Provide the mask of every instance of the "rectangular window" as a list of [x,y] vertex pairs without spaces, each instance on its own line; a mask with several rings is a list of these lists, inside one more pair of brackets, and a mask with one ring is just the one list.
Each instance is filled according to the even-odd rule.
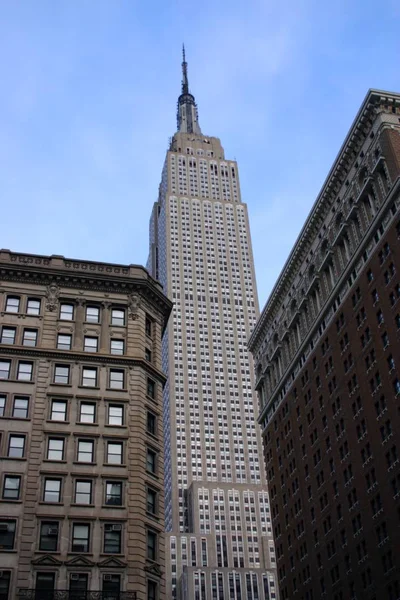
[[112,481],[106,481],[106,493],[105,504],[107,505],[122,506],[122,482]]
[[51,407],[50,420],[55,421],[66,421],[67,413],[67,401],[61,400],[51,400]]
[[5,312],[12,313],[17,313],[19,312],[20,302],[20,298],[15,296],[8,296],[6,302],[6,307]]
[[5,360],[7,361],[0,361],[0,379],[9,379],[10,375],[11,365],[11,361]]
[[145,359],[149,362],[153,361],[152,360],[152,354],[150,350],[151,349],[145,348]]
[[16,526],[16,520],[0,520],[0,550],[10,550],[14,549],[15,536]]
[[107,463],[112,464],[123,464],[123,444],[120,442],[107,442]]
[[75,485],[75,504],[84,504],[88,505],[92,504],[92,481],[88,480],[76,480]]
[[74,305],[72,304],[62,303],[60,306],[60,318],[61,320],[65,320],[72,321],[74,318]]
[[156,466],[157,453],[154,451],[148,448],[147,450],[146,469],[149,473],[155,474],[156,472]]
[[62,384],[65,385],[69,384],[70,374],[70,366],[68,365],[56,365],[55,368],[54,379],[54,383]]
[[109,404],[108,407],[108,424],[111,425],[122,426],[123,424],[124,409],[123,405]]
[[17,395],[14,399],[12,416],[15,418],[28,418],[29,400],[29,398],[25,397],[17,397]]
[[106,598],[109,592],[110,594],[110,599],[118,596],[121,590],[121,576],[116,574],[104,574],[102,582],[102,591],[108,593],[102,595]]
[[147,381],[147,394],[150,398],[155,399],[155,382],[152,380],[148,378]]
[[68,334],[58,334],[57,339],[57,348],[59,349],[66,350],[70,350],[72,345],[72,335]]
[[157,559],[157,533],[151,530],[147,530],[147,558],[154,561]]
[[86,309],[86,322],[97,323],[99,323],[100,317],[100,309],[97,307],[91,306],[87,306]]
[[10,435],[9,441],[8,452],[8,457],[13,458],[21,458],[24,456],[25,442],[25,436],[19,435]]
[[83,368],[82,381],[82,385],[86,387],[97,387],[97,368]]
[[32,379],[33,367],[33,363],[20,361],[18,364],[17,376],[17,380],[24,381],[31,381]]
[[147,414],[147,432],[155,436],[157,435],[157,423],[156,416],[152,413],[148,411]]
[[39,550],[43,551],[52,552],[57,551],[58,545],[59,526],[59,522],[55,521],[43,521],[41,524],[40,529]]
[[147,582],[147,600],[157,600],[157,584],[155,581],[149,580]]
[[111,554],[120,554],[121,552],[122,528],[122,524],[104,524],[104,553]]
[[[55,573],[51,572],[38,572],[36,576],[36,591],[43,592],[54,592],[55,588]],[[47,593],[45,597],[47,599]],[[38,594],[39,598],[41,596]]]
[[20,496],[21,482],[21,476],[9,475],[5,475],[4,480],[2,497],[6,500],[19,500]]
[[114,355],[123,355],[124,353],[124,340],[114,339],[112,339],[111,342],[110,353]]
[[87,352],[97,352],[98,350],[98,337],[86,336],[84,338],[84,351]]
[[60,503],[61,499],[61,479],[57,478],[45,478],[44,484],[43,497],[43,502],[54,503]]
[[125,371],[121,370],[110,369],[109,386],[112,389],[124,389],[124,372]]
[[29,298],[28,297],[27,306],[27,314],[32,315],[39,315],[40,313],[40,307],[41,303],[39,299]]
[[0,417],[4,416],[5,412],[6,402],[6,396],[4,395],[0,395]]
[[69,581],[69,598],[72,600],[85,600],[87,597],[86,593],[88,590],[88,574],[84,573],[71,573]]
[[85,553],[89,552],[89,547],[90,525],[88,524],[73,524],[72,543],[71,550],[72,552]]
[[156,515],[157,513],[157,492],[151,488],[147,488],[147,511],[152,514]]
[[87,463],[93,463],[94,453],[94,441],[90,440],[78,440],[77,461]]
[[13,345],[15,342],[16,332],[16,328],[14,327],[4,327],[2,328],[1,339],[1,343],[4,344]]
[[38,331],[34,329],[24,329],[23,334],[23,340],[22,342],[24,346],[36,346],[37,344]]
[[146,316],[145,325],[145,331],[147,336],[151,337],[152,335],[152,322],[150,318]]
[[47,457],[48,460],[52,460],[59,461],[63,460],[64,454],[64,444],[65,440],[62,438],[49,438],[48,442]]
[[11,573],[10,571],[6,571],[2,570],[2,575],[0,578],[0,599],[3,600],[8,600],[9,598],[10,585]]
[[116,326],[124,326],[125,324],[125,311],[120,309],[112,309],[111,314],[111,325]]
[[95,419],[96,405],[92,403],[81,402],[80,407],[79,422],[82,423],[95,423]]

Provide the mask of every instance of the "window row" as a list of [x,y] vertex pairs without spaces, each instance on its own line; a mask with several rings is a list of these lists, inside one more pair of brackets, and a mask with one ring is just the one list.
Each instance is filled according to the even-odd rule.
[[[73,504],[84,506],[93,506],[95,503],[96,481],[92,479],[84,478],[75,478],[73,484],[73,494],[71,499]],[[65,480],[61,477],[50,476],[43,478],[41,489],[41,501],[50,504],[59,504],[63,503]],[[122,481],[112,479],[104,481],[104,486],[102,494],[102,500],[105,506],[124,507],[125,505],[126,484]],[[3,478],[2,493],[2,499],[6,501],[19,501],[22,497],[22,475],[12,474],[5,474]],[[146,511],[152,515],[158,515],[158,490],[148,486],[146,488]]]
[[[97,439],[92,439],[86,438],[76,438],[74,446],[74,460],[77,463],[90,464],[97,464],[97,452],[101,445]],[[121,441],[109,440],[104,443],[104,454],[103,461],[105,465],[126,465],[126,441]],[[68,441],[67,437],[57,436],[48,437],[45,450],[45,460],[52,461],[66,461],[67,453]],[[21,459],[26,457],[26,435],[10,433],[8,437],[7,452],[6,457],[13,459]],[[158,450],[148,447],[146,448],[146,471],[153,475],[157,475],[159,469],[158,460]]]
[[[69,552],[82,554],[92,552],[94,544],[99,540],[96,523],[78,522],[72,522],[70,526],[70,534],[68,538],[69,546]],[[42,520],[39,525],[37,547],[39,551],[51,553],[60,551],[60,542],[65,543],[65,535],[61,536],[62,524],[59,520]],[[126,523],[109,523],[100,524],[102,531],[100,552],[107,554],[124,554],[124,536],[126,532]],[[16,519],[1,519],[0,524],[0,551],[13,551],[16,545],[17,523]],[[147,559],[154,561],[158,560],[158,532],[148,528],[146,532],[147,544]]]

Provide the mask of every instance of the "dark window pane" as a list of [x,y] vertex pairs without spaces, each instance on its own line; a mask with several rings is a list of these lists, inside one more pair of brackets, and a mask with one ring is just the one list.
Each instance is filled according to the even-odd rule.
[[109,505],[122,506],[122,482],[106,482],[106,504]]
[[73,524],[72,548],[72,552],[89,552],[89,525],[83,524]]
[[104,553],[117,554],[121,554],[121,546],[122,526],[119,524],[104,524]]
[[44,551],[53,552],[57,550],[58,543],[59,523],[57,522],[42,522],[41,524],[40,531],[39,550]]

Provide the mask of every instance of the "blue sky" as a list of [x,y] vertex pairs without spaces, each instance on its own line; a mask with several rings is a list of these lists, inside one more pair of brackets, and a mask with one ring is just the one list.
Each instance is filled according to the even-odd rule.
[[186,42],[190,86],[198,103],[201,128],[205,134],[220,137],[228,158],[238,159],[243,199],[248,203],[260,302],[263,306],[369,87],[400,91],[400,10],[398,0],[336,0],[332,2],[309,0],[274,2],[267,0],[202,0],[198,3],[187,0],[39,0],[29,1],[2,0],[0,11],[1,92],[0,99],[0,247],[18,251],[127,263],[146,263],[149,216],[157,191],[168,140],[175,130],[176,102],[180,87],[181,42]]

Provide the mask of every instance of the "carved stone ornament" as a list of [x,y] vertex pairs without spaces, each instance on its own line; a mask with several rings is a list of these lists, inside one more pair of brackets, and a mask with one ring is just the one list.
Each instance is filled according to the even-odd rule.
[[131,294],[128,298],[128,313],[129,317],[133,320],[137,320],[139,317],[138,311],[140,306],[140,298],[139,296],[135,294]]
[[46,292],[46,308],[47,310],[52,312],[56,310],[58,306],[60,290],[56,283],[52,283],[47,287]]

